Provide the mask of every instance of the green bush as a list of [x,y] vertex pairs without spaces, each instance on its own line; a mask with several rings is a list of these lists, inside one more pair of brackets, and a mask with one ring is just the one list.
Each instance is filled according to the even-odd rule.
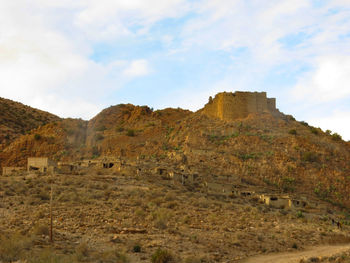
[[302,212],[303,211],[298,211],[296,215],[298,219],[299,218],[303,218],[304,216]]
[[34,137],[34,139],[38,141],[39,140],[41,140],[42,136],[39,134],[35,134]]
[[287,115],[288,119],[292,121],[293,121],[297,120],[291,115]]
[[318,135],[319,133],[319,129],[318,129],[314,127],[310,127],[310,130],[313,134]]
[[336,141],[341,141],[342,139],[341,135],[337,134],[339,133],[335,133],[332,135],[332,139]]
[[139,245],[135,245],[133,248],[133,252],[137,253],[141,252],[141,246]]
[[99,141],[104,139],[104,136],[101,134],[96,134],[95,137],[96,141]]
[[302,157],[302,161],[311,162],[316,162],[318,161],[318,157],[316,153],[312,152],[307,152],[303,153]]
[[154,263],[167,263],[174,262],[174,258],[172,254],[169,251],[158,248],[154,254],[152,255],[151,262]]
[[106,127],[103,125],[96,127],[96,129],[94,130],[98,131],[102,132],[102,131],[106,130]]
[[135,135],[135,131],[133,129],[129,129],[126,134],[126,135],[130,137],[134,137]]
[[296,135],[297,133],[296,129],[291,129],[291,131],[290,129],[288,133],[292,135]]

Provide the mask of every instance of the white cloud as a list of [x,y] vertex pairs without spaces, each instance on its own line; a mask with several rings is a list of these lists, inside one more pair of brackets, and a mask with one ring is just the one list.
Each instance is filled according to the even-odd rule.
[[135,26],[140,28],[136,33],[145,33],[151,25],[160,20],[165,18],[180,17],[190,10],[191,5],[185,0],[166,0],[168,1],[158,0],[102,0],[98,1],[90,0],[75,14],[74,23],[79,29],[86,33],[86,36],[97,41],[108,40],[123,36],[132,36],[134,33],[129,28]]
[[294,96],[298,99],[307,99],[311,102],[326,102],[344,98],[350,96],[350,56],[339,56],[330,56],[318,58],[315,63],[315,68],[312,72],[308,72],[303,76],[302,76],[293,90]]
[[135,60],[130,62],[128,66],[123,72],[124,75],[128,77],[139,77],[147,75],[151,73],[152,71],[147,60],[141,59],[139,60]]
[[[350,38],[338,39],[350,33],[350,12],[341,1],[329,1],[327,5],[315,7],[311,1],[297,0],[248,1],[244,0],[231,1],[227,0],[216,1],[210,0],[204,0],[196,4],[197,16],[187,23],[182,33],[184,47],[188,50],[196,48],[231,51],[237,48],[245,48],[250,56],[244,59],[250,59],[257,65],[262,68],[272,67],[284,63],[296,62],[311,63],[315,57],[322,55],[328,55],[335,50],[341,50],[350,53],[348,47],[350,43]],[[329,10],[340,10],[333,13]],[[292,43],[295,38],[296,42]]]
[[[82,37],[82,32],[75,30],[75,36],[57,27],[54,16],[59,16],[64,9],[81,10],[83,1],[73,5],[66,1],[58,3],[48,2],[43,3],[39,0],[34,1],[31,6],[24,4],[20,1],[13,0],[4,2],[0,0],[2,8],[0,10],[0,96],[23,102],[23,103],[46,110],[63,117],[78,116],[90,119],[96,112],[96,105],[101,105],[100,101],[109,93],[122,87],[126,82],[134,77],[142,76],[151,72],[147,60],[136,60],[128,62],[127,60],[113,61],[109,63],[99,64],[89,58],[91,51],[91,44]],[[59,8],[53,16],[50,8]]]

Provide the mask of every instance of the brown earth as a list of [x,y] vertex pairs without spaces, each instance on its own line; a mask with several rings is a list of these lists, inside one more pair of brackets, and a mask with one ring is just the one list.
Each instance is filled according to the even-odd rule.
[[[292,252],[300,251],[311,246],[348,243],[350,238],[348,225],[344,225],[342,230],[338,230],[331,222],[330,218],[341,219],[344,213],[337,212],[330,205],[320,209],[304,208],[301,216],[297,210],[272,209],[252,198],[237,197],[232,198],[206,193],[201,186],[190,187],[150,174],[140,176],[126,176],[119,174],[104,174],[101,170],[96,172],[91,171],[87,174],[73,175],[36,175],[0,178],[0,260],[7,262],[26,259],[30,262],[149,262],[159,249],[169,254],[169,261],[153,261],[157,262],[238,262],[243,259],[253,256],[287,251]],[[53,216],[54,244],[49,243],[49,205],[51,181],[53,189]],[[256,191],[260,188],[242,184],[242,186]],[[142,250],[137,252],[137,246]]]
[[[86,261],[97,262],[99,258],[107,258],[99,262],[128,262],[125,258],[132,262],[148,262],[158,249],[167,250],[175,262],[234,262],[254,255],[302,249],[309,246],[350,241],[347,226],[350,222],[350,179],[349,175],[350,145],[339,136],[297,121],[291,116],[266,112],[252,113],[241,119],[223,120],[207,116],[201,110],[195,113],[180,109],[167,109],[154,111],[146,106],[136,106],[129,104],[121,104],[106,109],[89,121],[70,119],[59,120],[36,128],[14,140],[0,150],[0,166],[24,166],[28,157],[48,156],[56,161],[100,160],[110,158],[143,168],[150,164],[154,168],[158,166],[181,173],[198,174],[200,182],[189,185],[182,185],[153,174],[138,176],[134,173],[126,174],[117,170],[90,170],[72,175],[58,175],[54,179],[55,246],[47,252],[48,258],[56,254],[62,262]],[[44,175],[31,177],[17,177],[3,177],[0,181],[1,214],[0,231],[3,237],[2,244],[12,244],[20,250],[14,253],[13,259],[43,257],[43,249],[50,248],[46,231],[39,231],[42,225],[47,226],[47,222],[50,176]],[[316,209],[307,206],[300,211],[268,208],[253,198],[230,198],[222,194],[210,194],[204,186],[213,183],[219,183],[259,192],[278,194],[287,194],[295,198],[303,198],[321,205]],[[340,231],[330,224],[330,218],[335,218],[344,224],[344,230]],[[28,241],[29,246],[18,245],[18,239]],[[132,250],[139,244],[143,252],[139,254]],[[12,235],[19,232],[20,238]],[[32,236],[38,232],[44,234]]]
[[278,263],[290,263],[313,262],[349,262],[350,259],[348,257],[350,250],[350,246],[348,243],[347,245],[329,246],[322,246],[308,249],[304,251],[296,252],[281,253],[263,256],[258,256],[250,258],[246,260],[242,261],[242,263],[271,263],[269,262]]
[[15,139],[29,131],[33,129],[51,122],[60,120],[60,118],[54,115],[47,112],[32,108],[21,103],[2,98],[0,98],[0,149]]
[[269,186],[287,193],[310,193],[319,198],[329,201],[342,207],[350,205],[349,165],[350,145],[335,134],[327,133],[318,128],[312,127],[303,122],[296,121],[290,116],[283,115],[276,117],[268,113],[250,114],[247,118],[228,121],[207,117],[199,112],[195,113],[178,109],[169,109],[154,111],[145,106],[141,107],[128,104],[114,106],[104,110],[89,122],[72,119],[63,120],[40,127],[22,136],[6,147],[0,153],[0,166],[14,166],[25,165],[27,158],[33,156],[47,156],[57,161],[68,161],[108,157],[116,159],[121,158],[132,161],[139,159],[167,162],[172,166],[180,166],[182,160],[186,159],[186,167],[194,172],[201,173],[202,177],[211,180],[214,175],[237,176],[258,185]]

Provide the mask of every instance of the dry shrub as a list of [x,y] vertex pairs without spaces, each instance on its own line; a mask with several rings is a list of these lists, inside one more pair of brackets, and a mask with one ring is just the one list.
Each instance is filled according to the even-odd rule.
[[154,226],[160,229],[164,229],[167,227],[169,219],[172,217],[172,214],[170,210],[163,208],[159,208],[161,209],[158,209],[154,212],[152,213],[152,217],[154,221]]
[[174,256],[169,252],[169,251],[158,248],[154,254],[152,255],[151,262],[154,263],[166,263],[175,262]]
[[136,217],[140,218],[144,218],[146,215],[146,213],[144,209],[140,208],[136,209],[135,213]]
[[350,243],[350,236],[349,236],[342,234],[334,234],[330,235],[327,239],[327,242],[330,244],[343,244]]
[[15,234],[9,235],[1,234],[0,237],[0,261],[7,262],[12,262],[21,259],[26,251],[30,248],[31,248],[33,243],[33,239],[29,237],[21,235],[22,234]]
[[49,229],[47,225],[43,224],[39,224],[35,226],[33,230],[33,233],[36,235],[47,235],[45,236],[49,235]]
[[165,195],[164,200],[167,201],[173,201],[177,199],[176,195],[174,194],[176,193],[170,192],[169,192]]
[[184,261],[184,263],[201,263],[202,261],[202,259],[197,257],[191,256],[189,257],[187,257]]
[[34,263],[49,263],[47,262],[54,263],[70,263],[74,262],[71,255],[58,255],[51,249],[45,249],[36,252],[32,254],[27,256],[27,260],[29,261],[25,261],[23,262]]
[[171,202],[166,202],[164,205],[166,208],[173,209],[177,207],[178,205],[179,204],[175,201],[169,201]]
[[80,261],[84,261],[89,255],[89,247],[87,243],[85,242],[81,242],[75,249],[75,255],[77,260]]

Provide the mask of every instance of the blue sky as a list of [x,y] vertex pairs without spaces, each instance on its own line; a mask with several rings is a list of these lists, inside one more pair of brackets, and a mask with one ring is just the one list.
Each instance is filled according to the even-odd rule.
[[29,3],[18,0],[0,0],[0,95],[56,114],[63,117],[78,117],[90,119],[105,107],[122,103],[145,105],[158,109],[169,107],[180,107],[196,111],[205,104],[210,96],[222,91],[266,91],[269,97],[277,97],[277,107],[283,112],[318,127],[340,133],[346,140],[350,139],[350,0],[219,0],[92,0],[58,1],[34,0]]

